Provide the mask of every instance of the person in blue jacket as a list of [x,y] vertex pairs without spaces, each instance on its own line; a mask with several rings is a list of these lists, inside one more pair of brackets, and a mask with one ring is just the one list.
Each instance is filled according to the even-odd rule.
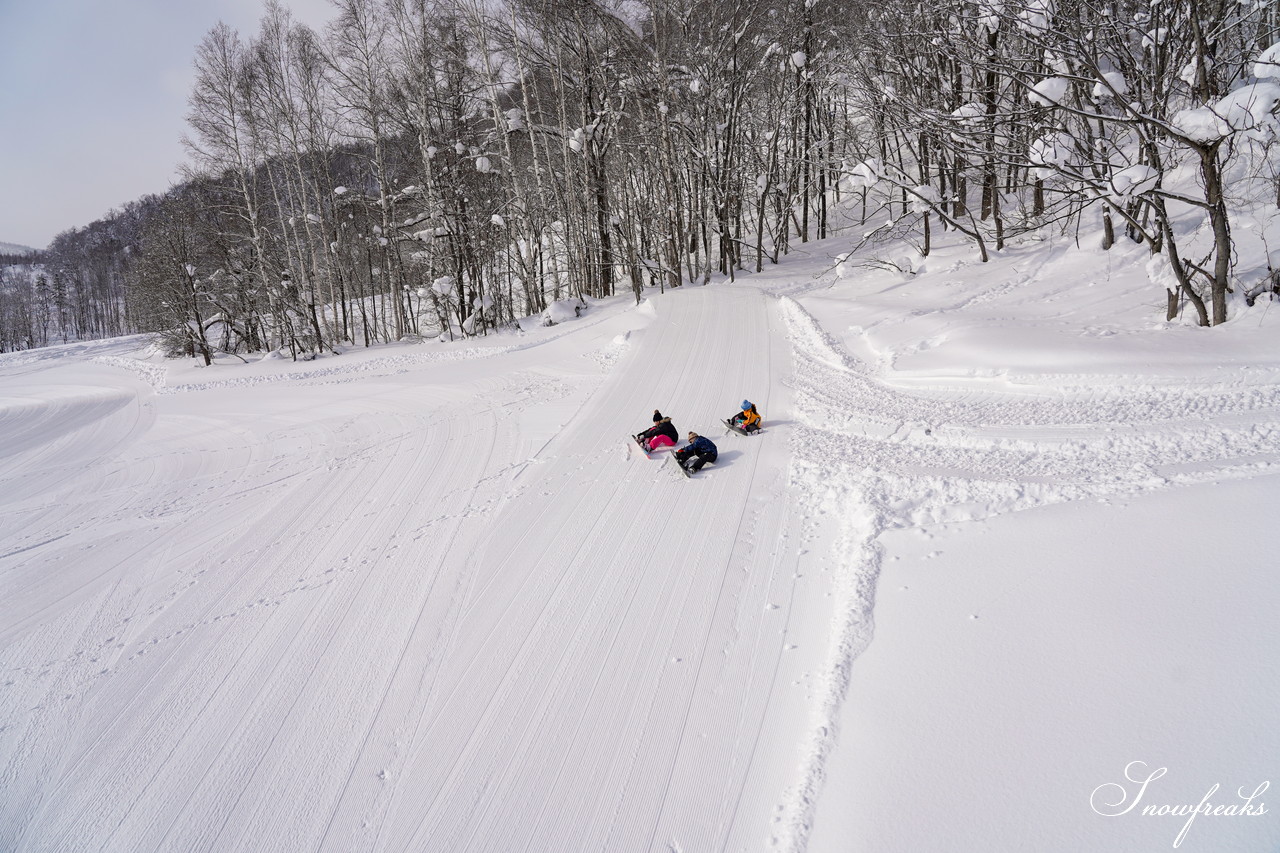
[[708,439],[690,431],[688,435],[689,444],[674,453],[677,463],[690,472],[696,472],[707,463],[713,463],[717,460],[718,452],[715,444]]

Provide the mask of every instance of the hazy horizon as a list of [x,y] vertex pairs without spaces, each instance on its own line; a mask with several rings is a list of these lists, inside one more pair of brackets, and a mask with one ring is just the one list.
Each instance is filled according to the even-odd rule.
[[[197,7],[167,4],[159,0],[121,0],[108,6],[81,0],[44,5],[0,0],[0,78],[9,84],[0,88],[0,115],[5,116],[7,132],[0,135],[0,181],[8,203],[0,207],[0,242],[45,249],[56,234],[100,220],[112,210],[145,195],[165,192],[180,178],[179,169],[187,157],[181,145],[196,46],[218,21],[224,21],[247,38],[256,33],[264,4],[258,0],[212,0]],[[333,12],[327,0],[293,0],[284,4],[298,20],[320,30]]]

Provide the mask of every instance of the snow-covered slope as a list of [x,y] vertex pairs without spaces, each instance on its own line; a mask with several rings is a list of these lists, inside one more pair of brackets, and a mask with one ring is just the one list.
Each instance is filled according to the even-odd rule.
[[[124,371],[127,343],[34,353],[4,360],[6,441],[2,638],[7,848],[73,847],[207,849],[633,849],[677,841],[698,846],[763,837],[790,780],[789,717],[798,670],[786,657],[785,634],[796,613],[797,586],[806,572],[801,513],[786,489],[786,432],[764,439],[721,438],[717,424],[746,393],[786,424],[789,354],[778,306],[753,290],[691,289],[635,311],[618,301],[546,343],[446,359],[424,346],[378,357],[356,352],[314,371],[216,368],[185,384],[161,384],[157,366]],[[624,436],[645,426],[655,405],[722,442],[719,463],[689,482],[658,460],[629,457]]]
[[30,247],[18,244],[12,244],[4,242],[0,242],[0,255],[7,254],[22,255],[29,254],[33,254],[37,251]]
[[948,246],[903,276],[844,268],[844,279],[819,274],[796,295],[811,323],[796,347],[798,448],[814,447],[849,526],[845,636],[826,669],[833,688],[816,729],[830,746],[819,763],[825,772],[806,826],[809,850],[893,850],[1123,851],[1168,849],[1184,830],[1182,850],[1273,850],[1280,844],[1280,823],[1264,811],[1280,753],[1278,684],[1264,674],[1280,643],[1271,605],[1280,598],[1280,530],[1265,517],[1280,496],[1280,388],[1273,302],[1236,306],[1231,326],[1212,330],[1159,322],[1160,292],[1141,272],[1141,247],[1107,253],[1070,250],[1029,241],[982,265],[966,247]]
[[[1141,759],[1181,780],[1147,797],[1174,804],[1221,782],[1223,796],[1264,781],[1278,752],[1276,687],[1263,670],[1280,645],[1270,616],[1277,576],[1263,561],[1280,543],[1264,513],[1280,492],[1280,359],[1263,306],[1235,329],[1199,330],[1155,324],[1138,278],[1108,274],[1117,256],[1062,255],[1028,244],[982,267],[961,247],[939,250],[915,276],[873,275],[834,265],[835,241],[764,275],[595,305],[579,320],[473,344],[392,346],[309,363],[168,365],[135,338],[0,356],[0,785],[0,848],[160,850],[1164,850],[1182,826],[1173,816],[1099,815],[1090,795]],[[720,444],[720,461],[691,480],[627,447],[655,406]],[[1201,816],[1182,849],[1268,849],[1280,840],[1273,818]],[[745,395],[762,408],[767,432],[745,439],[717,428]]]

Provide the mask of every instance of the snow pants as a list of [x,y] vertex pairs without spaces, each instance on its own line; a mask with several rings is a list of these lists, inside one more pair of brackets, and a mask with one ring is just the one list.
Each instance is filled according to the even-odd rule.
[[674,447],[675,444],[669,436],[662,434],[658,434],[647,441],[647,449],[650,451],[663,447]]

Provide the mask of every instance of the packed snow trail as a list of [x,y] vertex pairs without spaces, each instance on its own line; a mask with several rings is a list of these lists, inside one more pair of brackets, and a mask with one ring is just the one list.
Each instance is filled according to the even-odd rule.
[[[787,490],[790,351],[778,302],[749,287],[684,288],[631,311],[615,306],[538,345],[489,349],[468,360],[348,356],[334,368],[260,368],[250,382],[213,380],[173,387],[156,367],[101,346],[96,364],[75,356],[0,359],[1,419],[21,440],[6,444],[0,485],[8,497],[0,530],[0,784],[6,792],[0,846],[8,849],[253,850],[752,850],[768,844],[792,788],[808,693],[804,669],[822,660],[821,626],[826,604],[802,579],[824,557],[805,552],[808,523]],[[654,406],[719,443],[719,461],[686,483],[655,460],[627,459],[623,436],[644,427]],[[719,423],[745,395],[761,406],[771,434],[752,438],[723,435]]]

